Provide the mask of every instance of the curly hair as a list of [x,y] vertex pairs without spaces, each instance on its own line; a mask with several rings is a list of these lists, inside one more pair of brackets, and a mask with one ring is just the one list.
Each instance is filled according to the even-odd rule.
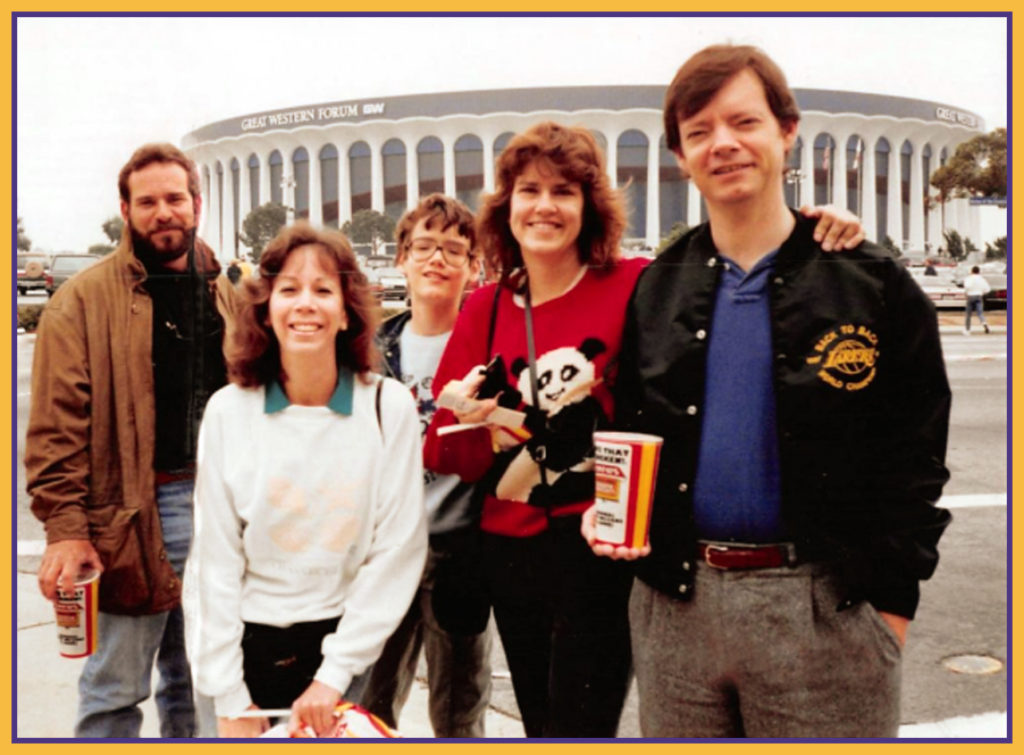
[[299,222],[282,229],[263,251],[259,261],[259,277],[247,279],[241,291],[244,303],[239,314],[233,340],[227,355],[229,378],[243,387],[257,387],[279,378],[281,369],[279,343],[269,323],[269,302],[275,278],[292,252],[299,247],[310,245],[317,247],[324,265],[337,270],[342,288],[342,299],[348,322],[348,328],[338,333],[336,339],[336,360],[339,367],[347,367],[369,383],[369,374],[378,362],[374,338],[379,321],[379,309],[347,238],[338,231],[318,231],[306,222]]
[[581,185],[584,199],[582,225],[577,244],[580,264],[602,268],[607,267],[619,259],[619,247],[626,225],[626,212],[621,194],[611,186],[606,170],[604,157],[594,138],[588,130],[578,126],[568,127],[552,122],[542,122],[513,137],[497,160],[494,193],[484,197],[477,221],[478,236],[488,263],[492,269],[499,271],[502,282],[508,282],[513,271],[523,265],[521,250],[509,227],[511,198],[516,179],[535,160],[545,160],[555,167],[564,179]]
[[194,162],[176,147],[168,143],[150,143],[142,146],[135,151],[125,165],[121,168],[118,178],[118,189],[121,200],[130,203],[129,177],[133,173],[143,169],[154,163],[171,163],[179,165],[186,171],[188,178],[188,189],[193,199],[200,196],[199,176]]

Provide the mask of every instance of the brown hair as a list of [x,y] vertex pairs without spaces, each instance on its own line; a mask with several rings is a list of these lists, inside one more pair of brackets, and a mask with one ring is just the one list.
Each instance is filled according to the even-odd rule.
[[503,281],[507,281],[513,270],[523,265],[521,250],[511,231],[509,222],[511,197],[516,178],[535,160],[545,160],[551,163],[566,181],[581,183],[584,201],[582,225],[577,245],[581,264],[605,268],[618,259],[620,242],[626,226],[626,214],[621,194],[612,187],[606,172],[604,157],[591,133],[583,127],[568,127],[552,122],[543,122],[532,127],[512,138],[497,160],[495,193],[485,196],[478,217],[478,235],[488,263],[492,269],[499,271]]
[[396,264],[402,263],[408,251],[412,230],[420,220],[426,219],[426,228],[432,228],[437,224],[441,233],[455,226],[459,235],[468,240],[472,254],[476,248],[476,237],[475,220],[473,214],[466,205],[459,201],[440,193],[433,193],[420,200],[417,206],[407,211],[401,218],[396,226],[394,235],[397,248],[395,260]]
[[663,115],[667,148],[676,152],[682,151],[678,121],[690,118],[704,108],[716,94],[733,76],[748,68],[761,80],[769,107],[783,129],[799,121],[800,113],[794,96],[781,69],[759,48],[752,46],[730,45],[712,45],[691,56],[679,69],[666,92]]
[[259,262],[259,277],[246,279],[242,293],[245,303],[238,316],[236,332],[227,357],[229,377],[240,386],[251,387],[266,384],[279,377],[281,368],[279,346],[272,329],[268,324],[269,302],[274,280],[295,248],[307,245],[317,245],[322,259],[337,269],[342,289],[342,298],[348,321],[347,329],[339,332],[336,338],[336,359],[339,367],[347,367],[368,381],[368,374],[378,362],[374,339],[379,320],[378,307],[347,238],[338,231],[318,231],[306,222],[299,222],[281,230],[262,252]]
[[176,147],[168,143],[151,143],[138,148],[120,171],[118,179],[118,187],[121,200],[127,203],[131,202],[128,181],[131,174],[144,168],[153,163],[174,163],[179,165],[186,171],[188,178],[188,189],[193,199],[200,195],[200,188],[198,174],[195,163]]

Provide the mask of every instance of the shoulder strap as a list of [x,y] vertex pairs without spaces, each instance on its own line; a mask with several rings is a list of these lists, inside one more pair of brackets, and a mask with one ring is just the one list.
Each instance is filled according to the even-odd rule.
[[490,361],[492,351],[500,293],[501,293],[501,284],[497,283],[495,289],[495,293],[492,304],[490,320],[489,325],[485,363]]
[[384,378],[379,376],[378,379],[375,394],[375,403],[376,415],[381,435],[382,441],[384,437],[381,410],[381,401],[382,387],[384,382]]

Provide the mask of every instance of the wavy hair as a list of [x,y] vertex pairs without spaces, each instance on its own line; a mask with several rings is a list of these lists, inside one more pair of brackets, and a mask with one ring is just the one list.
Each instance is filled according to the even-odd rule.
[[626,227],[626,212],[621,194],[611,186],[606,170],[604,157],[594,138],[587,129],[577,126],[570,127],[551,122],[542,122],[513,137],[496,161],[495,193],[484,197],[477,221],[478,236],[489,266],[500,272],[501,280],[507,283],[512,271],[523,266],[522,252],[510,228],[510,205],[515,181],[534,160],[548,161],[564,179],[581,185],[584,200],[581,231],[577,240],[579,259],[583,265],[605,268],[618,260],[620,243]]
[[336,335],[336,360],[339,367],[347,367],[366,381],[378,361],[374,338],[379,321],[379,309],[347,238],[338,231],[318,231],[304,221],[282,229],[263,251],[259,261],[259,278],[247,278],[241,292],[244,303],[238,316],[237,327],[227,357],[229,378],[243,387],[257,387],[279,378],[281,370],[279,343],[269,323],[269,302],[275,278],[292,252],[299,247],[309,245],[317,246],[322,262],[338,271],[348,327]]
[[470,209],[460,201],[440,193],[433,193],[419,200],[417,206],[407,211],[400,219],[396,226],[394,234],[397,249],[395,260],[396,264],[400,264],[408,254],[412,231],[420,220],[426,219],[425,226],[429,229],[437,228],[442,233],[453,227],[457,228],[457,233],[469,242],[471,254],[476,254],[477,241],[474,216]]

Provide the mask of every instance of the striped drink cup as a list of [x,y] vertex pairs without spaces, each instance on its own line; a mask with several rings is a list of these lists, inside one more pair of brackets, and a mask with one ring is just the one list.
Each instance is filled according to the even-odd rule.
[[594,433],[595,465],[596,541],[610,545],[640,548],[648,543],[648,533],[660,452],[663,441],[662,437],[646,434],[603,431]]

